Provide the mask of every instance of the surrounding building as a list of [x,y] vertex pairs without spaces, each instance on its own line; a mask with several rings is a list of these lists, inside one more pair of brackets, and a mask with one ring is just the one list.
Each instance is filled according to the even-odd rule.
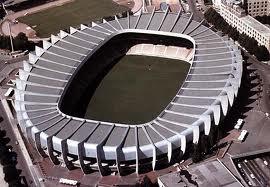
[[179,169],[180,171],[170,173],[163,175],[158,178],[158,181],[159,187],[199,187],[197,186],[204,187],[215,187],[219,186],[226,187],[243,187],[243,186],[239,180],[231,173],[221,161],[217,160],[212,160],[214,161],[207,161],[203,163],[196,165],[192,165],[188,168],[184,169],[183,168]]
[[232,156],[232,160],[235,168],[239,175],[242,179],[243,183],[247,186],[269,186],[270,181],[269,179],[270,173],[269,169],[270,159],[270,154],[269,149],[265,149],[267,150],[259,150],[242,154]]
[[216,9],[220,9],[221,4],[221,0],[212,0],[213,4],[213,7]]
[[246,5],[248,13],[248,14],[252,16],[253,17],[257,16],[270,15],[270,0],[247,0],[247,7]]
[[[244,8],[245,6],[246,11],[249,15],[253,17],[257,16],[270,15],[270,0],[240,0],[238,1],[233,1],[237,4]],[[220,8],[222,1],[223,0],[213,0],[213,6],[218,9]]]
[[270,49],[270,28],[263,24],[259,22],[251,16],[246,14],[244,9],[239,6],[239,1],[230,0],[222,0],[220,6],[220,14],[227,22],[228,23],[237,29],[240,33],[244,33],[251,37],[253,37],[257,40],[259,45],[264,45],[269,51]]

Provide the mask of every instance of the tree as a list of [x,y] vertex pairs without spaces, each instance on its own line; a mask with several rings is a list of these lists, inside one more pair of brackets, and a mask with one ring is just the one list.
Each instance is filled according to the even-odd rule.
[[209,138],[209,146],[212,147],[216,144],[217,140],[217,127],[216,126],[212,126],[210,132],[208,136]]
[[213,5],[212,0],[204,0],[204,4],[207,5]]
[[6,14],[5,10],[1,7],[0,8],[0,19],[3,19]]
[[14,39],[14,49],[17,50],[21,50],[23,51],[28,50],[32,51],[30,50],[34,50],[34,46],[35,46],[34,42],[28,41],[28,39],[26,35],[24,34],[26,33],[22,33],[22,32],[18,34]]
[[226,34],[230,31],[232,27],[224,20],[224,18],[211,7],[212,8],[210,8],[206,11],[204,15],[206,20],[214,25],[216,29],[220,30],[224,33]]
[[228,34],[233,28],[233,27],[227,24],[224,24],[222,31],[226,34]]
[[[269,60],[269,51],[265,48],[267,47],[258,46],[258,42],[256,40],[243,33],[239,33],[236,28],[234,28],[227,23],[222,16],[218,13],[211,7],[204,14],[205,18],[209,23],[213,24],[216,29],[221,31],[226,34],[234,40],[236,41],[237,40],[239,44],[247,50],[250,54],[254,54],[257,58],[259,60],[265,60],[263,61]],[[270,24],[270,16],[260,16],[262,17],[257,16],[256,19],[264,23]]]
[[[14,49],[16,50],[20,50],[24,51],[25,50],[30,50],[28,51],[34,50],[35,43],[31,41],[30,40],[29,42],[27,37],[24,33],[20,33],[13,39]],[[1,36],[0,34],[0,49],[4,49],[11,50],[11,47],[10,40],[9,36]]]
[[208,154],[212,146],[210,144],[209,140],[209,136],[207,136],[203,134],[204,135],[201,135],[200,143],[201,151],[206,154]]
[[255,19],[263,24],[270,24],[270,16],[264,15],[262,16],[256,16]]
[[15,166],[4,166],[3,168],[3,172],[5,175],[4,180],[9,183],[10,182],[15,181],[19,179],[19,175],[18,171]]
[[204,15],[206,20],[211,23],[213,23],[213,16],[217,15],[216,14],[216,12],[211,6],[205,13]]
[[241,6],[245,11],[248,15],[248,13],[247,0],[244,0],[242,5]]
[[6,135],[6,131],[0,131],[0,138],[4,138]]
[[26,35],[25,34],[25,33],[20,32],[14,39],[14,49],[17,50],[25,50],[27,48],[28,44],[28,39]]
[[198,144],[193,144],[193,147],[192,160],[195,164],[196,163],[202,160],[202,155],[199,144],[197,143]]
[[10,41],[8,36],[0,36],[0,48],[2,49],[6,49],[10,50],[11,48]]
[[256,49],[254,54],[258,60],[262,61],[266,61],[270,60],[270,57],[269,52],[265,46],[258,46]]
[[251,38],[247,36],[246,44],[245,48],[249,51],[250,54],[254,54],[256,49],[258,46],[258,42],[253,38]]
[[247,39],[247,35],[243,33],[242,32],[239,36],[239,41],[238,39],[239,44],[245,47],[246,45]]
[[236,28],[232,28],[229,32],[228,34],[230,38],[231,37],[233,40],[237,41],[239,37],[239,33]]

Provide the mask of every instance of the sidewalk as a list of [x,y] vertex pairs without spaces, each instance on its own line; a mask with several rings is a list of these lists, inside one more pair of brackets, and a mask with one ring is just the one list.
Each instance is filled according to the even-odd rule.
[[[8,119],[9,125],[11,125],[12,130],[16,140],[18,142],[19,148],[22,154],[22,158],[24,159],[25,166],[28,168],[23,168],[24,170],[28,170],[33,180],[34,186],[37,187],[43,187],[43,183],[41,183],[39,182],[39,178],[42,178],[42,176],[39,171],[38,168],[33,165],[32,161],[25,145],[18,128],[17,125],[17,123],[12,114],[6,100],[2,98],[1,103]],[[18,151],[17,154],[19,154]]]
[[8,185],[4,180],[4,176],[3,169],[2,165],[0,165],[0,186],[3,187],[8,187]]
[[133,13],[134,14],[135,14],[141,10],[143,4],[142,1],[144,0],[111,0],[114,1],[116,3],[120,5],[129,7]]

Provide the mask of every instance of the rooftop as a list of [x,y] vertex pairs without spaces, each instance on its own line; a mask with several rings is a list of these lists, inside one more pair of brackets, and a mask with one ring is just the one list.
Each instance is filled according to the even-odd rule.
[[221,163],[216,160],[213,161],[205,163],[203,163],[187,169],[188,170],[182,170],[179,172],[170,173],[159,177],[159,183],[161,183],[165,186],[174,186],[178,187],[191,186],[212,187],[220,186],[227,187],[237,187],[242,186],[236,179]]
[[260,32],[262,33],[260,34],[266,34],[264,35],[270,36],[270,28],[256,20],[256,19],[248,15],[247,16],[240,18],[240,19],[244,20],[242,21],[254,28]]
[[239,19],[242,19],[242,21],[253,28],[257,28],[255,29],[260,32],[260,33],[265,35],[270,36],[270,28],[263,24],[258,21],[254,18],[249,15],[246,15],[244,9],[239,6],[239,1],[237,0],[222,0],[222,4],[224,4],[229,10],[229,11],[238,16]]

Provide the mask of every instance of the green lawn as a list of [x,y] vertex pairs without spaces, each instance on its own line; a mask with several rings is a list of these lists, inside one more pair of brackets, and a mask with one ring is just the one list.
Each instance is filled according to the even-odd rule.
[[89,23],[105,16],[115,15],[117,13],[125,11],[127,8],[118,5],[111,0],[75,0],[75,1],[58,7],[54,7],[43,11],[23,17],[19,18],[19,21],[25,23],[30,26],[37,26],[35,29],[39,37],[47,37],[60,31],[58,30],[69,28],[69,26],[76,26],[82,23]]
[[137,56],[133,56],[127,55],[122,58],[103,79],[93,96],[88,106],[88,109],[85,115],[86,118],[112,122],[127,123],[132,124],[148,122],[159,115],[160,113],[167,105],[175,95],[185,78],[189,68],[189,63],[182,61],[155,57]]

